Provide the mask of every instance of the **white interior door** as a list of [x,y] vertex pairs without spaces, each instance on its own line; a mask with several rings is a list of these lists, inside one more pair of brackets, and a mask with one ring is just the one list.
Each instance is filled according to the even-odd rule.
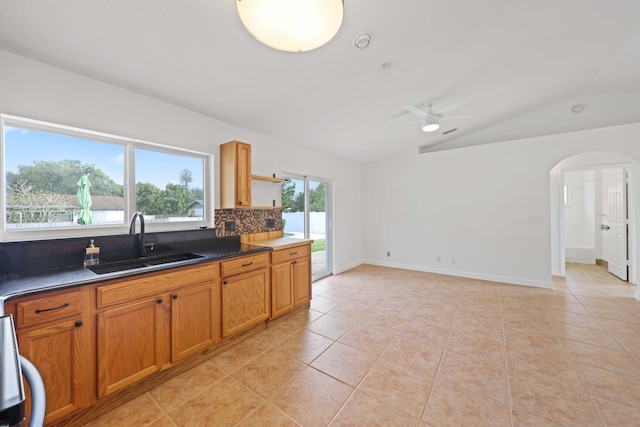
[[627,173],[625,169],[621,169],[617,174],[610,175],[608,183],[609,227],[609,250],[608,271],[623,280],[628,280],[628,239],[627,226],[628,222],[627,207],[626,177]]

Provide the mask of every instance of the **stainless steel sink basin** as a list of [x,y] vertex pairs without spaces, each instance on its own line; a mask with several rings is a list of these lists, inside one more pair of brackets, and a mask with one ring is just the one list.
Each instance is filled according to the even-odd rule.
[[100,264],[95,266],[87,267],[96,274],[103,274],[130,270],[153,266],[186,261],[203,257],[204,256],[192,253],[181,253],[177,254],[174,253],[170,254],[162,255],[151,257],[147,257],[130,260],[126,260]]

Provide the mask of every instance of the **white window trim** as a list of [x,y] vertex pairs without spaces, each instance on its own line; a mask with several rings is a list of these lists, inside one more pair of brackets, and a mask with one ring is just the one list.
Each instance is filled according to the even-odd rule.
[[90,138],[94,140],[123,146],[125,153],[125,161],[123,182],[125,198],[124,218],[131,218],[134,212],[132,202],[135,198],[135,165],[134,150],[139,148],[179,155],[191,155],[202,158],[204,162],[203,185],[205,208],[203,221],[152,223],[145,224],[146,232],[172,231],[214,227],[214,170],[214,159],[212,154],[155,143],[147,141],[73,127],[11,115],[0,114],[0,186],[2,193],[0,200],[0,209],[4,217],[0,223],[0,241],[8,242],[96,236],[128,233],[129,229],[128,219],[121,225],[94,225],[78,227],[63,227],[47,229],[6,229],[6,213],[7,203],[6,199],[5,140],[5,126],[23,127],[29,129],[48,132],[54,131],[61,134],[85,139]]

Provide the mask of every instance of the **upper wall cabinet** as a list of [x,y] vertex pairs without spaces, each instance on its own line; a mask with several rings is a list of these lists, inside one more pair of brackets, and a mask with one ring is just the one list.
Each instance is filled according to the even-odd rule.
[[231,141],[220,146],[220,201],[222,209],[249,207],[251,206],[252,195],[251,188],[251,145],[237,141]]

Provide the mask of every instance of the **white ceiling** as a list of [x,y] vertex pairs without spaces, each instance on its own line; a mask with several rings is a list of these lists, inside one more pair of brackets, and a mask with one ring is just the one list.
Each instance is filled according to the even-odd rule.
[[[640,121],[640,2],[636,0],[400,0],[345,0],[345,19],[337,36],[328,44],[312,52],[294,54],[275,51],[258,43],[244,29],[237,16],[234,0],[108,0],[0,0],[0,48],[169,102],[222,121],[363,164],[412,147],[425,152],[526,137]],[[430,135],[421,131],[418,123],[403,123],[416,118],[402,109],[434,98],[436,109],[467,98],[473,99],[449,114],[473,117],[444,120],[441,130]],[[359,51],[353,47],[353,37],[362,30],[372,30],[375,39],[369,50]],[[585,103],[585,110],[579,114],[571,113],[571,105]],[[454,128],[459,130],[443,137],[442,132]],[[380,65],[390,63],[388,71]]]

